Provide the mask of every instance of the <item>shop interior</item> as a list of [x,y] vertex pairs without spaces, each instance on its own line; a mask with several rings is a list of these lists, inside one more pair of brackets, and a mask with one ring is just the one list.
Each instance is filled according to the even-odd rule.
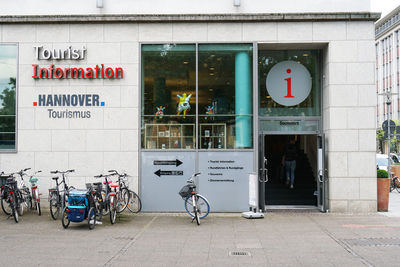
[[[317,206],[317,184],[316,180],[318,156],[317,149],[317,135],[298,135],[294,136],[284,135],[264,135],[264,155],[267,160],[267,169],[268,179],[265,185],[265,201],[267,206]],[[294,188],[290,188],[286,183],[286,172],[283,164],[282,167],[282,158],[284,153],[285,145],[289,143],[289,137],[294,137],[297,151]]]

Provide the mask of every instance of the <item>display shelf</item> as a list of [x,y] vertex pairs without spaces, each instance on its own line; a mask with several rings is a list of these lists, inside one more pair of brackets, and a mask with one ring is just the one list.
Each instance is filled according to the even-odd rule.
[[200,148],[203,149],[226,149],[226,124],[224,123],[202,123],[204,124],[200,124]]
[[194,149],[195,139],[195,124],[145,124],[145,148],[148,149]]

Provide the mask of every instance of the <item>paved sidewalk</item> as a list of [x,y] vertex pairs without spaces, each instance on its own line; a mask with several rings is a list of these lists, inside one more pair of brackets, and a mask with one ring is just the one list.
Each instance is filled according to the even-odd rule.
[[[400,262],[400,217],[393,217],[398,213],[392,210],[384,215],[380,213],[364,215],[325,214],[317,212],[290,212],[276,211],[267,213],[265,219],[251,220],[241,218],[239,214],[212,214],[202,221],[200,226],[195,225],[186,214],[154,214],[122,215],[115,225],[111,225],[108,218],[104,218],[104,224],[89,232],[86,222],[77,224],[72,223],[68,229],[63,229],[60,221],[53,221],[47,212],[40,217],[31,212],[24,215],[18,224],[0,213],[0,253],[2,266],[116,266],[304,266],[399,266]],[[239,256],[230,256],[235,252],[249,255]],[[399,192],[391,197],[400,197]]]

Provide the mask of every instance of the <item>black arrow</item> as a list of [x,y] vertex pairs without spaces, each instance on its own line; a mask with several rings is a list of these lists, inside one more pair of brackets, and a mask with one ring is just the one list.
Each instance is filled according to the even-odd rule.
[[183,171],[161,171],[160,169],[158,170],[153,174],[155,174],[160,177],[162,175],[180,176],[184,175],[183,174]]
[[153,165],[175,165],[176,167],[180,166],[183,162],[179,161],[181,160],[175,159],[177,160],[164,160],[166,161],[157,160],[153,161]]

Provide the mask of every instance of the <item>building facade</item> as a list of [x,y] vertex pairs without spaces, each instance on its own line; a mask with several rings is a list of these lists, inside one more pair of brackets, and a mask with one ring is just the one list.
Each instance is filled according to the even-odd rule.
[[[176,0],[167,5],[161,1],[149,1],[141,3],[101,1],[90,3],[55,1],[47,6],[27,1],[9,1],[0,12],[0,83],[2,90],[2,120],[0,166],[2,171],[9,172],[28,167],[44,171],[39,183],[43,194],[51,185],[50,170],[76,169],[69,177],[70,184],[80,187],[95,180],[93,176],[111,169],[123,170],[132,175],[129,184],[141,195],[144,211],[184,211],[178,192],[192,172],[202,172],[198,182],[199,191],[209,199],[212,211],[244,211],[248,209],[249,189],[248,174],[257,173],[259,180],[258,208],[312,206],[322,211],[363,213],[376,211],[375,131],[376,121],[374,23],[380,15],[369,12],[369,1],[323,1],[317,4],[312,1],[282,1],[270,5],[262,1],[205,1],[201,2]],[[294,190],[286,187],[282,157],[285,146],[290,138],[295,138],[297,150]]]
[[[375,26],[375,34],[376,42],[375,46],[376,56],[376,71],[375,75],[376,79],[377,105],[377,125],[378,129],[382,129],[382,123],[386,120],[390,119],[398,123],[400,116],[400,64],[399,48],[400,42],[400,6],[378,21]],[[384,93],[392,93],[395,95],[390,95],[390,104],[388,105],[387,97]]]

